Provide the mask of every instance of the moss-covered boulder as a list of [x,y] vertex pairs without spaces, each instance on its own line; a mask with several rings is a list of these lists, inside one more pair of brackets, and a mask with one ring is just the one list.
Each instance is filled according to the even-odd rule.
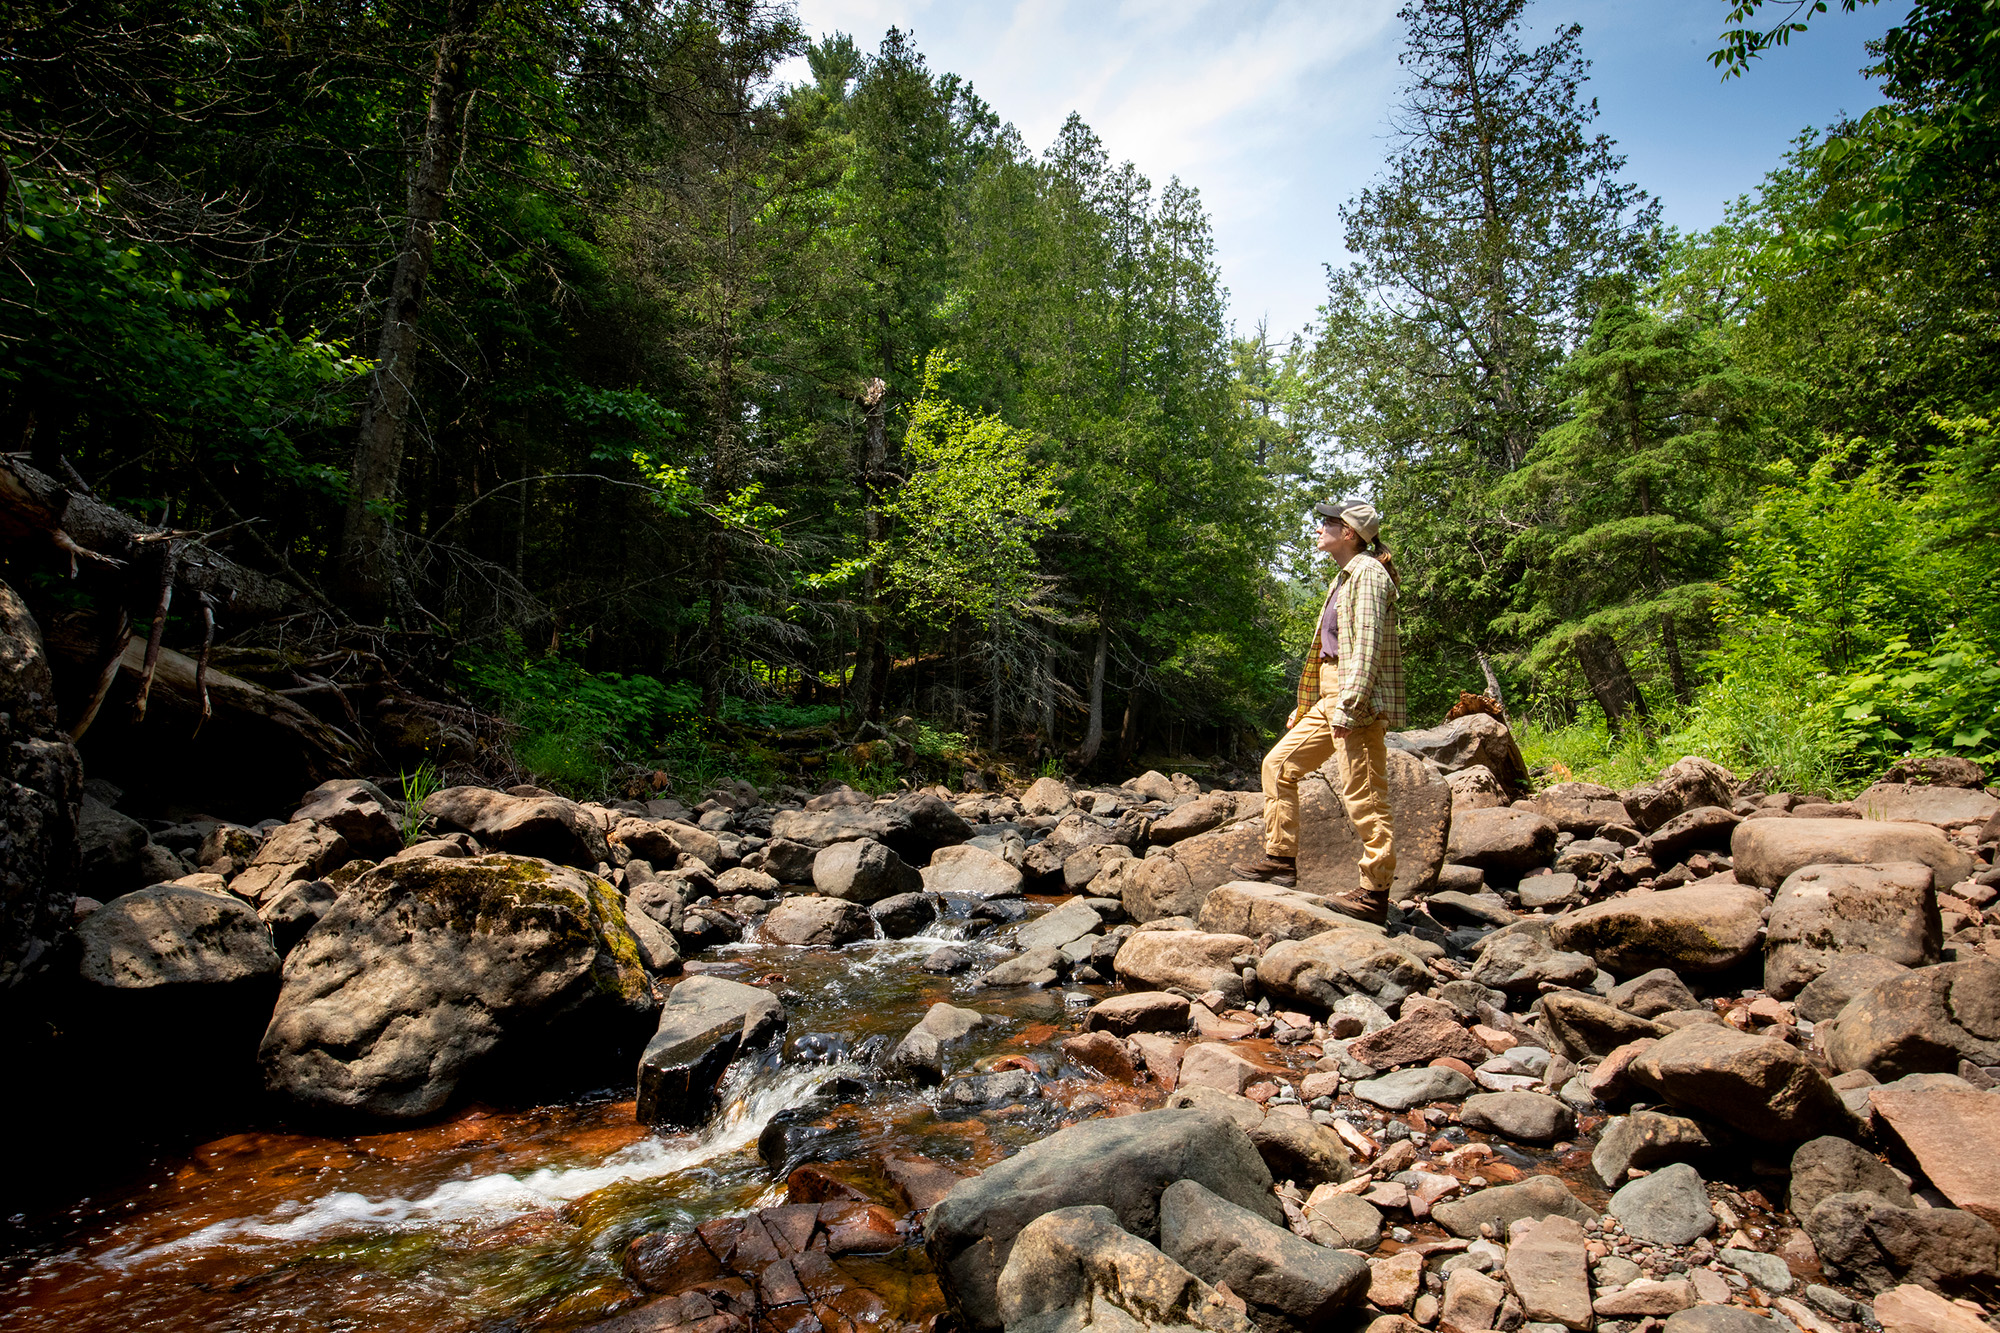
[[355,880],[286,959],[278,1004],[259,1051],[267,1087],[309,1108],[381,1119],[406,1119],[432,1114],[468,1089],[546,1088],[587,1078],[636,1056],[660,1006],[617,892],[596,876],[539,859],[491,854],[475,858],[422,857],[383,865]]

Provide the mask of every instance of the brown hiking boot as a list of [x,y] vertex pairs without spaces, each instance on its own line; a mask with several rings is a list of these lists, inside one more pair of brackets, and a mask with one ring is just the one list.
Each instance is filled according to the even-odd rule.
[[1296,857],[1280,857],[1264,854],[1253,861],[1232,865],[1230,870],[1242,879],[1266,882],[1283,887],[1293,887],[1296,882]]
[[1352,890],[1325,896],[1326,905],[1338,912],[1380,926],[1386,925],[1387,919],[1388,895],[1386,891],[1365,883]]

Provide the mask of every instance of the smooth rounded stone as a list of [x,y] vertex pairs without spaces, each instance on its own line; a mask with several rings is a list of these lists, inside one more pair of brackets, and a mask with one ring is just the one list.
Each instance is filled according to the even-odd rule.
[[1565,1053],[1574,1059],[1602,1057],[1621,1046],[1646,1038],[1658,1038],[1666,1035],[1666,1028],[1592,998],[1570,992],[1552,992],[1541,1001],[1542,1011],[1553,1036]]
[[[437,791],[424,801],[422,809],[441,830],[468,832],[485,847],[513,855],[540,858],[586,870],[611,859],[606,834],[598,819],[577,803],[545,793],[524,797],[475,786],[456,786]],[[273,850],[268,842],[259,856],[260,862]]]
[[[1386,785],[1398,866],[1389,890],[1392,901],[1405,902],[1432,891],[1445,856],[1452,821],[1452,791],[1441,776],[1419,758],[1392,746],[1387,751]],[[1351,891],[1359,885],[1358,863],[1365,850],[1339,795],[1343,782],[1344,753],[1339,747],[1320,769],[1299,784],[1298,888],[1309,893],[1332,895]]]
[[1431,1209],[1433,1218],[1455,1237],[1477,1237],[1483,1226],[1492,1226],[1497,1234],[1505,1235],[1513,1223],[1524,1218],[1539,1219],[1560,1215],[1581,1224],[1597,1221],[1597,1213],[1576,1198],[1557,1176],[1537,1175],[1515,1184],[1489,1187],[1461,1198],[1435,1204]]
[[1198,994],[1216,988],[1234,997],[1243,994],[1243,981],[1231,959],[1253,952],[1253,942],[1248,936],[1197,931],[1139,931],[1131,935],[1119,949],[1113,966],[1127,985],[1156,989],[1176,987]]
[[838,805],[816,810],[780,810],[772,817],[770,838],[797,842],[815,849],[856,838],[869,838],[885,844],[911,865],[928,863],[936,850],[968,841],[973,827],[930,792],[910,792],[888,802]]
[[1200,1279],[1152,1245],[1122,1230],[1116,1214],[1102,1206],[1086,1205],[1053,1210],[1024,1226],[996,1283],[995,1326],[1027,1333],[1082,1333],[1087,1328],[1114,1329],[1124,1333],[1194,1329],[1212,1333],[1250,1333],[1252,1322]]
[[1681,973],[1723,971],[1753,954],[1763,931],[1764,894],[1746,886],[1730,885],[1674,889],[1602,901],[1557,918],[1550,937],[1554,947],[1588,954],[1608,972],[1628,976],[1662,967]]
[[1369,1265],[1359,1257],[1323,1248],[1189,1180],[1169,1185],[1160,1198],[1160,1249],[1208,1283],[1226,1285],[1256,1310],[1258,1326],[1270,1333],[1303,1333],[1320,1328],[1343,1308],[1360,1302],[1369,1282]]
[[1099,1077],[1129,1085],[1137,1081],[1139,1065],[1130,1046],[1122,1039],[1102,1031],[1084,1033],[1064,1039],[1059,1046],[1064,1058]]
[[429,1115],[444,1107],[467,1074],[550,1070],[614,1058],[632,1058],[660,1005],[615,890],[595,876],[538,860],[496,855],[463,859],[428,858],[386,863],[354,882],[285,961],[283,986],[259,1052],[267,1087],[313,1107],[397,1119]]
[[1918,862],[1931,867],[1937,884],[1952,886],[1970,874],[1973,859],[1936,828],[1916,822],[1795,817],[1747,820],[1738,826],[1731,840],[1732,863],[1738,880],[1764,888],[1775,888],[1796,871],[1811,865],[1849,865]]
[[957,1107],[996,1107],[1035,1100],[1043,1095],[1035,1075],[1023,1069],[1008,1069],[990,1073],[959,1077],[943,1085],[936,1095],[941,1105]]
[[921,891],[895,895],[876,902],[869,908],[883,937],[899,939],[921,934],[938,919],[940,908],[939,898]]
[[1557,950],[1542,933],[1513,933],[1488,937],[1470,976],[1478,984],[1518,995],[1536,995],[1544,983],[1556,986],[1588,985],[1598,970],[1595,961],[1586,954]]
[[1195,1108],[1225,1117],[1236,1124],[1247,1133],[1261,1124],[1266,1117],[1263,1107],[1245,1097],[1212,1086],[1193,1085],[1177,1087],[1164,1104],[1167,1109]]
[[757,869],[736,865],[715,876],[715,891],[718,897],[739,896],[751,896],[769,898],[776,896],[780,889],[779,881],[774,877]]
[[1728,850],[1735,827],[1742,822],[1742,817],[1732,810],[1716,806],[1707,806],[1684,812],[1644,837],[1635,845],[1638,853],[1651,857],[1660,865],[1669,865],[1702,850],[1724,852]]
[[1550,1143],[1574,1134],[1577,1120],[1572,1109],[1554,1097],[1529,1091],[1510,1091],[1475,1095],[1466,1098],[1461,1110],[1461,1120],[1468,1128],[1479,1129],[1527,1143]]
[[1910,972],[1910,967],[1868,954],[1842,954],[1828,961],[1826,969],[1802,988],[1794,998],[1794,1011],[1800,1019],[1817,1024],[1837,1016],[1852,999],[1886,981]]
[[1894,1206],[1875,1193],[1860,1192],[1831,1195],[1821,1201],[1801,1223],[1828,1275],[1875,1294],[1906,1281],[1946,1291],[1962,1291],[1989,1283],[2000,1268],[2000,1232],[1974,1214],[1951,1208],[1903,1208]]
[[1787,1327],[1774,1319],[1756,1314],[1743,1307],[1731,1305],[1697,1304],[1671,1315],[1665,1323],[1663,1333],[1775,1333]]
[[1615,790],[1595,783],[1573,781],[1552,784],[1539,790],[1524,805],[1555,823],[1560,831],[1582,836],[1593,835],[1606,824],[1626,822],[1629,816]]
[[1744,1248],[1726,1247],[1717,1251],[1717,1260],[1743,1274],[1761,1289],[1781,1295],[1791,1290],[1797,1281],[1784,1259],[1778,1255]]
[[2000,813],[2000,797],[1976,786],[1952,786],[1880,781],[1858,794],[1851,803],[1868,820],[1919,822],[1939,826],[1989,820]]
[[1778,1038],[1753,1036],[1722,1025],[1696,1025],[1669,1033],[1629,1062],[1627,1077],[1678,1107],[1769,1142],[1794,1142],[1848,1129],[1853,1123],[1838,1095],[1799,1049]]
[[1111,1209],[1120,1228],[1143,1241],[1158,1238],[1160,1195],[1173,1182],[1190,1179],[1272,1223],[1284,1220],[1268,1171],[1246,1133],[1232,1121],[1197,1109],[1166,1109],[1135,1115],[1087,1120],[1029,1145],[958,1186],[929,1212],[925,1221],[926,1246],[949,1305],[970,1333],[1000,1333],[1005,1325],[996,1289],[1023,1226],[1054,1210],[1095,1203]]
[[2000,965],[1982,958],[1916,969],[1889,979],[1860,994],[1814,1033],[1837,1071],[1865,1070],[1886,1083],[1910,1073],[1955,1072],[1961,1059],[1982,1067],[2000,1064]]
[[1254,937],[1269,934],[1279,939],[1301,939],[1350,924],[1353,919],[1333,909],[1323,897],[1296,889],[1249,881],[1234,881],[1217,886],[1205,897],[1196,920],[1202,930],[1219,933],[1232,933]]
[[1699,1173],[1689,1164],[1677,1161],[1621,1187],[1613,1195],[1605,1211],[1618,1219],[1628,1234],[1654,1244],[1680,1246],[1713,1232],[1718,1225]]
[[[337,831],[310,821],[299,821],[271,830],[248,865],[230,880],[231,892],[249,901],[262,904],[291,883],[321,878],[354,858],[354,850]],[[573,849],[563,864],[577,864],[586,853]],[[598,862],[593,860],[583,869],[594,867]]]
[[1474,1091],[1476,1083],[1450,1067],[1436,1066],[1404,1069],[1356,1083],[1352,1092],[1356,1097],[1384,1109],[1398,1112],[1429,1103],[1463,1098]]
[[1548,863],[1554,855],[1558,828],[1553,821],[1532,811],[1509,808],[1469,809],[1451,822],[1446,858],[1455,863],[1476,866],[1485,871],[1514,874]]
[[922,874],[885,845],[871,839],[859,838],[832,844],[815,852],[808,880],[822,896],[865,905],[906,894],[921,892],[925,886]]
[[1411,936],[1389,937],[1369,929],[1343,927],[1298,941],[1279,941],[1266,950],[1255,966],[1260,989],[1274,1000],[1316,1011],[1330,1010],[1345,995],[1364,995],[1386,1004],[1397,1003],[1410,993],[1425,990],[1431,982],[1426,957],[1443,955],[1434,945],[1429,956]]
[[1059,816],[1067,813],[1075,807],[1074,797],[1069,787],[1061,779],[1045,776],[1036,779],[1019,798],[1020,811],[1028,816]]
[[941,1080],[946,1069],[948,1055],[962,1047],[970,1034],[987,1021],[979,1011],[936,1002],[888,1055],[887,1063],[890,1068],[909,1074],[921,1082],[935,1083]]
[[[280,957],[288,953],[320,919],[339,895],[334,887],[321,879],[294,883],[281,890],[257,910],[257,916],[269,927],[272,943]],[[627,917],[629,924],[634,913],[628,905]],[[641,927],[634,922],[634,934],[639,935]],[[641,946],[644,951],[645,941],[642,937]]]
[[1522,879],[1517,887],[1517,893],[1522,906],[1529,909],[1563,905],[1577,901],[1580,897],[1578,877],[1570,873],[1553,872],[1549,874],[1532,876]]
[[1148,841],[1155,845],[1170,845],[1206,832],[1235,817],[1236,802],[1232,793],[1217,792],[1202,796],[1179,806],[1152,822],[1148,835]]
[[1603,1294],[1593,1302],[1593,1311],[1599,1317],[1609,1319],[1636,1319],[1666,1316],[1695,1305],[1697,1298],[1693,1284],[1687,1279],[1676,1278],[1665,1280],[1639,1279],[1614,1292]]
[[729,1067],[743,1052],[783,1041],[788,1021],[783,1004],[769,991],[713,976],[695,975],[682,980],[668,993],[656,1031],[643,1052],[638,1065],[637,1117],[642,1124],[694,1128],[704,1123],[714,1108],[716,1090]]
[[1614,987],[1605,998],[1614,1006],[1643,1019],[1653,1019],[1665,1013],[1697,1009],[1701,1004],[1673,969],[1659,968],[1642,974]]
[[1423,901],[1424,910],[1441,925],[1499,928],[1513,923],[1517,918],[1497,893],[1486,891],[1475,893],[1441,890],[1428,895]]
[[1557,1213],[1537,1220],[1521,1220],[1510,1224],[1510,1240],[1504,1255],[1505,1272],[1527,1320],[1578,1330],[1589,1329],[1593,1323],[1588,1266],[1587,1237],[1576,1219]]
[[949,944],[940,947],[925,957],[920,966],[923,971],[940,975],[950,975],[973,969],[993,955],[982,947],[956,944]]
[[1196,887],[1187,869],[1172,855],[1163,855],[1110,861],[1091,882],[1090,889],[1094,895],[1117,897],[1122,904],[1126,915],[1135,923],[1145,923],[1163,918],[1196,916],[1210,889]]
[[1303,1207],[1308,1238],[1316,1244],[1336,1249],[1374,1250],[1381,1243],[1384,1229],[1383,1214],[1378,1208],[1353,1194],[1341,1192],[1334,1184],[1328,1183],[1314,1188]]
[[1056,948],[1042,947],[1028,950],[987,970],[980,978],[982,984],[988,986],[1032,985],[1045,987],[1056,983],[1068,968],[1068,961]]
[[813,894],[787,897],[763,917],[761,928],[764,938],[775,943],[806,947],[836,947],[874,936],[874,921],[865,907],[855,902]]
[[1868,955],[1913,968],[1937,963],[1943,935],[1931,869],[1919,862],[1895,864],[1811,865],[1792,872],[1778,889],[1768,915],[1764,971],[1765,989],[1780,1000],[1793,997],[1841,955]]
[[1179,1087],[1200,1086],[1214,1087],[1233,1094],[1240,1094],[1251,1085],[1269,1078],[1267,1073],[1259,1066],[1249,1061],[1224,1042],[1202,1042],[1191,1046],[1183,1053],[1178,1080]]
[[1016,933],[1017,944],[1024,949],[1047,947],[1059,948],[1100,930],[1103,924],[1102,918],[1080,898],[1072,898],[1041,916],[1022,925]]
[[1127,1036],[1142,1032],[1175,1033],[1186,1032],[1189,1023],[1190,1003],[1185,997],[1165,992],[1138,992],[1132,994],[1113,996],[1094,1005],[1085,1016],[1085,1031],[1106,1031],[1118,1036]]
[[288,822],[313,821],[341,835],[360,855],[378,858],[399,852],[404,844],[401,822],[402,805],[376,785],[363,779],[335,779],[320,784],[307,794]]
[[1886,1333],[1986,1333],[1990,1326],[1972,1311],[1920,1286],[1907,1284],[1882,1292],[1873,1303],[1873,1315]]
[[237,897],[180,885],[162,884],[123,894],[99,907],[79,924],[77,974],[84,984],[103,994],[165,995],[181,989],[214,988],[275,983],[281,962],[270,931],[254,908]]
[[1446,863],[1439,870],[1438,887],[1439,891],[1455,891],[1463,893],[1478,893],[1484,891],[1486,884],[1485,871],[1479,867]]
[[921,873],[922,887],[929,892],[967,894],[982,898],[1016,897],[1023,889],[1023,872],[1000,857],[979,847],[963,844],[938,848]]
[[775,838],[770,840],[755,854],[757,864],[782,885],[817,887],[814,881],[814,869],[819,849],[785,839]]
[[1481,1062],[1488,1053],[1481,1041],[1440,1007],[1427,1007],[1389,1025],[1355,1038],[1347,1045],[1350,1056],[1380,1070],[1406,1065],[1425,1064],[1447,1057],[1471,1063]]
[[1432,761],[1449,776],[1475,766],[1484,766],[1509,791],[1525,793],[1530,783],[1528,771],[1512,733],[1503,719],[1488,714],[1476,713],[1449,720],[1436,727],[1390,732],[1386,738],[1388,746]]
[[1347,1146],[1336,1131],[1305,1116],[1273,1112],[1266,1115],[1247,1131],[1276,1180],[1291,1180],[1308,1190],[1321,1184],[1340,1184],[1352,1178],[1353,1168]]
[[1634,825],[1644,833],[1659,829],[1685,811],[1707,806],[1727,807],[1733,804],[1735,785],[1732,775],[1718,764],[1697,756],[1688,756],[1668,767],[1652,782],[1621,793],[1620,797]]
[[1821,1202],[1834,1195],[1865,1192],[1877,1195],[1894,1207],[1907,1208],[1915,1206],[1908,1187],[1887,1165],[1845,1137],[1825,1136],[1805,1142],[1795,1152],[1791,1160],[1789,1206],[1799,1220],[1809,1217]]
[[[1440,1327],[1459,1329],[1486,1329],[1496,1323],[1499,1310],[1507,1295],[1507,1288],[1501,1283],[1470,1267],[1461,1267],[1446,1276],[1440,1296],[1426,1296],[1420,1300],[1438,1300],[1436,1318]],[[1420,1322],[1427,1312],[1419,1311]]]
[[1661,1163],[1702,1158],[1712,1151],[1714,1145],[1701,1125],[1692,1119],[1649,1111],[1636,1111],[1610,1120],[1602,1129],[1591,1159],[1595,1172],[1608,1190],[1620,1187],[1631,1168],[1649,1170]]

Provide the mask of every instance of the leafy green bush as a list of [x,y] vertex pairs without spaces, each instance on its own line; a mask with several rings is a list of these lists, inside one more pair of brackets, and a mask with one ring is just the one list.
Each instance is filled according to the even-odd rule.
[[1863,671],[1841,682],[1831,699],[1852,738],[1855,756],[1872,772],[1907,754],[1957,754],[1991,767],[2000,761],[2000,653],[1956,626],[1926,650],[1899,638],[1884,648]]
[[518,642],[508,645],[513,651],[467,657],[461,664],[476,694],[520,729],[513,745],[518,759],[543,783],[571,795],[605,795],[617,765],[647,757],[668,740],[677,720],[698,709],[699,694],[686,683],[667,685],[647,675],[596,674],[560,656],[528,657],[520,653]]

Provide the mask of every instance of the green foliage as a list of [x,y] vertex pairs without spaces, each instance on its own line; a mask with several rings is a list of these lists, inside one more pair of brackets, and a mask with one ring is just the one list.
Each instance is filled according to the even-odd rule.
[[1855,741],[1855,757],[1867,771],[1877,771],[1904,755],[1955,754],[1990,767],[2000,764],[2000,651],[1992,644],[1954,627],[1927,648],[1917,648],[1901,637],[1888,644],[1858,673],[1842,681],[1830,697]]
[[[516,640],[508,651],[467,656],[461,665],[469,682],[482,701],[520,728],[513,744],[518,758],[536,777],[557,790],[584,798],[607,795],[612,774],[621,763],[638,761],[667,739],[671,728],[700,702],[687,686],[671,687],[650,676],[594,673],[559,655],[527,657]],[[680,731],[673,732],[684,753],[689,747]]]
[[413,770],[405,770],[400,774],[399,785],[403,810],[400,828],[403,844],[407,847],[423,837],[427,818],[421,806],[433,794],[442,788],[442,777],[437,767],[429,761],[423,761]]

